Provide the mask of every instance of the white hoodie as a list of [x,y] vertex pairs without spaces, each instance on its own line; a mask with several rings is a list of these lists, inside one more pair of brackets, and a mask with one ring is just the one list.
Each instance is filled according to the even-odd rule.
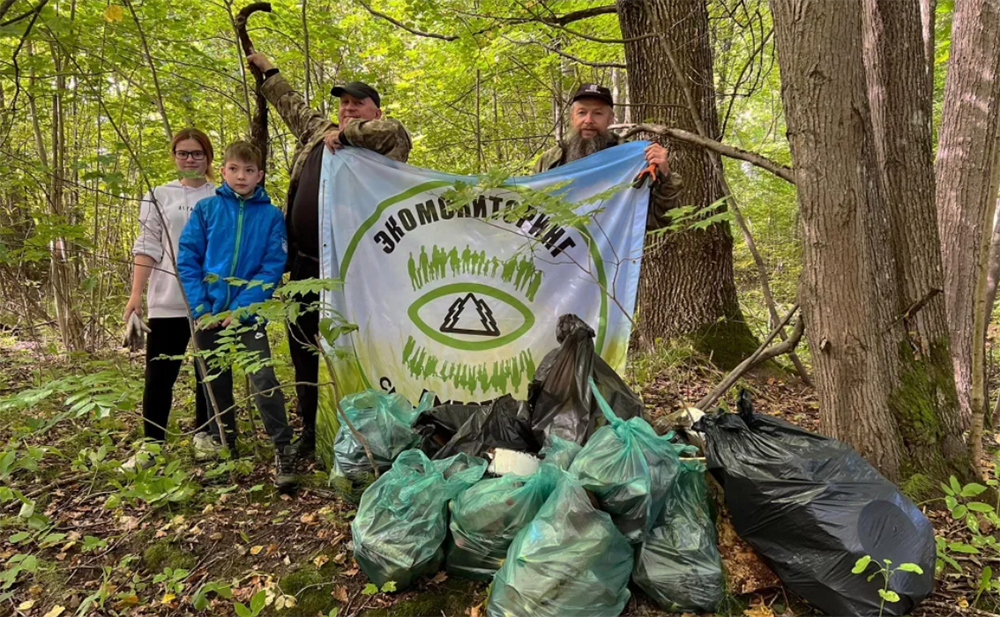
[[177,180],[154,188],[153,192],[162,217],[158,214],[150,193],[144,196],[140,206],[140,232],[133,246],[133,255],[146,255],[158,262],[150,277],[147,295],[148,318],[186,317],[188,313],[179,282],[175,274],[174,265],[177,253],[180,236],[196,204],[201,200],[214,195],[216,187],[211,181],[197,188],[186,187]]

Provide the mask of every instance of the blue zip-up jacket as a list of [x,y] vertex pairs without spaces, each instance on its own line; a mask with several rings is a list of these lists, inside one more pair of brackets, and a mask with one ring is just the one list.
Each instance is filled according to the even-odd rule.
[[[253,195],[247,198],[240,197],[226,183],[216,189],[216,195],[199,201],[185,226],[179,242],[177,268],[193,317],[197,319],[206,314],[217,314],[238,309],[269,299],[282,277],[287,257],[287,243],[284,219],[280,210],[272,204],[265,190],[258,185]],[[226,279],[260,282],[256,284],[230,284]]]

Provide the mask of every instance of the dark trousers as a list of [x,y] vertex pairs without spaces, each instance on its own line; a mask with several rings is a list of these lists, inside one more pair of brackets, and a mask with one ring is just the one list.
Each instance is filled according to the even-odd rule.
[[[317,342],[316,337],[319,332],[319,313],[315,306],[319,299],[319,294],[311,293],[298,298],[303,307],[296,320],[286,325],[291,358],[294,368],[296,382],[318,383],[319,358],[316,351]],[[315,430],[318,399],[318,390],[316,386],[295,385],[298,402],[296,412],[303,421],[303,435],[315,435]],[[298,254],[292,261],[290,272],[290,280],[300,280],[319,277],[319,266],[318,262]]]
[[[163,442],[165,438],[165,429],[168,423],[173,394],[173,389],[182,364],[182,359],[166,359],[159,356],[183,356],[190,339],[190,329],[188,319],[184,317],[177,318],[152,318],[148,320],[150,331],[147,338],[144,393],[143,399],[144,435],[147,439]],[[200,376],[196,370],[196,426],[201,430],[207,430],[209,415],[209,406],[201,386]]]
[[[292,442],[292,431],[287,420],[284,397],[272,366],[269,365],[249,374],[254,399],[266,431],[273,443],[280,449]],[[235,443],[237,428],[231,368],[213,368],[213,362],[208,359],[208,374],[215,377],[206,381],[205,386],[211,389],[219,408],[228,446]],[[237,335],[239,349],[259,354],[256,362],[269,363],[271,355],[268,339],[263,325],[257,325]],[[199,348],[206,351],[216,350],[223,343],[219,340],[223,328],[198,331],[196,335]],[[212,436],[218,435],[218,426],[213,415],[212,420]]]

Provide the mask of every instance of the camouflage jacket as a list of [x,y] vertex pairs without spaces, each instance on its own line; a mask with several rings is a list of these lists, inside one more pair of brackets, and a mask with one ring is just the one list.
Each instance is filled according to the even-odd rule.
[[[273,105],[297,140],[297,144],[290,175],[287,203],[291,204],[305,162],[313,148],[322,143],[327,134],[338,129],[338,125],[307,105],[301,95],[293,89],[279,72],[265,78],[261,88],[264,97]],[[342,131],[341,139],[351,145],[369,149],[401,162],[406,162],[412,145],[409,135],[399,120],[384,118],[377,120],[367,120],[353,119]]]
[[[647,231],[653,231],[664,227],[670,223],[667,213],[671,210],[681,206],[680,194],[683,189],[683,178],[676,172],[671,172],[665,176],[658,170],[656,181],[651,188],[648,214],[646,227]],[[564,146],[560,143],[543,153],[536,163],[535,168],[536,174],[565,164],[564,155]],[[619,138],[617,145],[625,142]]]

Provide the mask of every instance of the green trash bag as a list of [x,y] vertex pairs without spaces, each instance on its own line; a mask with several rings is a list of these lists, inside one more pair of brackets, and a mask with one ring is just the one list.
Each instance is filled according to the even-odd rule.
[[577,456],[583,447],[578,443],[561,438],[554,434],[550,434],[546,437],[544,445],[540,452],[545,462],[553,464],[563,470],[568,470],[576,456]]
[[510,545],[517,533],[533,519],[554,488],[557,478],[556,469],[550,465],[542,465],[536,473],[526,477],[510,475],[480,481],[450,502],[450,534],[447,553],[446,568],[449,573],[475,580],[490,580],[503,563]]
[[506,559],[494,578],[487,608],[487,617],[608,617],[621,614],[629,599],[628,581],[633,565],[633,549],[608,516],[593,506],[587,493],[575,478],[565,471],[554,469],[557,479],[556,487],[533,521],[520,531],[509,548]]
[[[401,452],[417,446],[421,438],[411,428],[418,415],[433,406],[435,394],[425,393],[416,409],[402,395],[373,389],[343,397],[340,407],[356,430],[367,440],[372,456],[381,473],[389,469]],[[334,467],[330,476],[345,477],[354,482],[361,482],[373,473],[372,464],[364,449],[346,423],[341,423],[334,440]]]
[[640,417],[623,420],[615,416],[591,380],[592,393],[609,423],[594,434],[574,460],[569,471],[579,479],[582,486],[595,494],[601,509],[610,514],[613,521],[630,542],[638,543],[643,541],[663,508],[667,495],[679,471],[678,447],[671,443],[672,434],[658,436],[652,427]]
[[680,473],[668,496],[666,505],[648,538],[637,552],[633,580],[667,612],[714,612],[723,597],[725,585],[720,554],[717,545],[716,528],[709,509],[704,465],[697,461],[682,460]]
[[355,559],[367,576],[379,587],[390,581],[395,581],[397,589],[407,588],[420,576],[439,570],[443,557],[443,546],[447,532],[447,502],[482,478],[488,464],[485,460],[462,454],[433,462],[418,448],[401,453],[391,468],[366,490],[361,499],[357,514],[351,525]]

